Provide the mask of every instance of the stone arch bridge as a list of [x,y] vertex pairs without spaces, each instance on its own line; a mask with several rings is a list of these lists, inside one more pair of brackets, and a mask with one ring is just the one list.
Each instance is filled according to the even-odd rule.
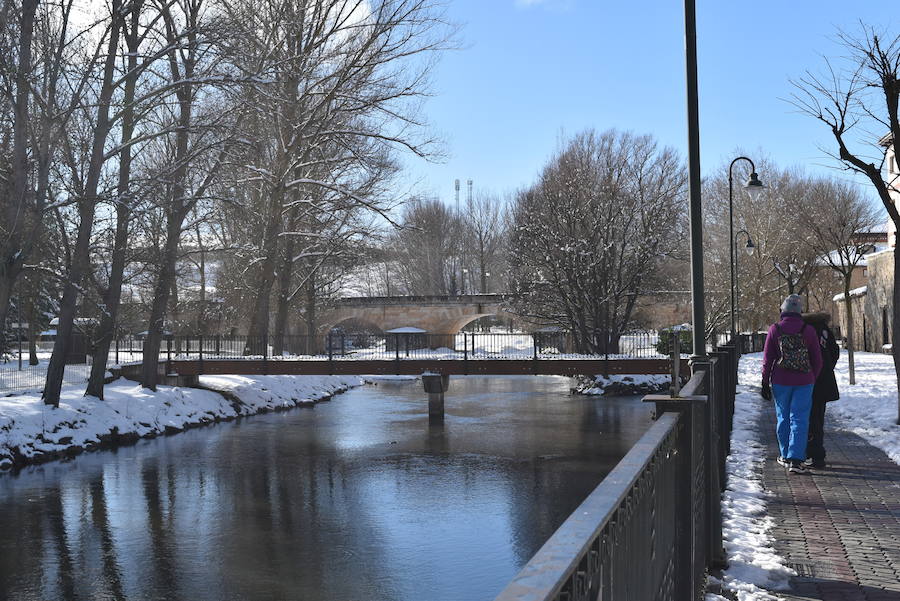
[[514,315],[505,311],[502,304],[510,295],[496,294],[471,294],[467,295],[362,297],[340,299],[320,313],[318,333],[323,334],[345,322],[352,320],[363,323],[383,332],[398,328],[410,327],[424,330],[431,336],[447,336],[450,340],[466,325],[482,317],[495,316],[501,319],[513,319]]

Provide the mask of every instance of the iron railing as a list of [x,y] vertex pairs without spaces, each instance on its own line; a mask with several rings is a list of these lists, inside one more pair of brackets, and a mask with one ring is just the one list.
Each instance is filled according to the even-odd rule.
[[709,358],[694,363],[694,374],[677,397],[650,395],[643,400],[656,404],[656,422],[498,596],[496,601],[525,601],[698,600],[703,597],[708,569],[724,567],[725,559],[722,541],[721,493],[725,490],[725,459],[728,455],[737,380],[738,347],[751,348],[755,341],[744,341],[715,347]]
[[[345,359],[441,359],[482,358],[517,359],[538,357],[542,359],[565,358],[667,358],[668,354],[658,350],[658,334],[654,331],[631,331],[620,336],[618,340],[606,340],[602,344],[595,341],[591,349],[577,348],[573,336],[565,332],[501,333],[463,331],[456,334],[437,334],[412,332],[373,334],[331,332],[322,336],[288,335],[280,336],[177,336],[165,338],[160,353],[177,358],[198,357],[201,353],[205,359],[253,357],[327,357]],[[132,360],[141,361],[143,340],[130,338],[117,340],[111,352],[111,359],[117,364]]]

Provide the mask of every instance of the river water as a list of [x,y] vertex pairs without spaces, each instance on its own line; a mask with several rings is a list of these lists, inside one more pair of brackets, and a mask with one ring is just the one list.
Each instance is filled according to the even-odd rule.
[[239,420],[26,469],[18,474],[0,475],[0,599],[44,600],[95,599],[374,601],[490,601],[648,428],[650,411],[637,397],[610,398],[569,395],[567,377],[453,377],[446,399],[444,425],[429,424],[426,396],[419,381],[383,381],[351,391],[315,406]]

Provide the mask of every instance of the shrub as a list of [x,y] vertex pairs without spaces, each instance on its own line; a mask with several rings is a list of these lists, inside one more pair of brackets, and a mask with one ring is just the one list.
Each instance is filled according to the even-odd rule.
[[656,347],[657,352],[664,355],[670,355],[672,351],[672,340],[677,334],[680,344],[680,352],[683,354],[693,354],[693,349],[692,330],[688,324],[661,329],[658,334],[658,341]]

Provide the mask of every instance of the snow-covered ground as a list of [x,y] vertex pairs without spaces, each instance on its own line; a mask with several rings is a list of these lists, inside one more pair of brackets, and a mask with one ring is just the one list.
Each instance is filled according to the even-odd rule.
[[[759,396],[761,353],[742,356],[731,443],[731,453],[726,462],[728,478],[727,487],[722,499],[723,523],[723,537],[729,565],[718,585],[735,595],[739,601],[772,601],[779,598],[769,591],[786,588],[788,580],[794,573],[774,549],[774,541],[770,533],[773,522],[766,512],[768,492],[762,487],[761,474],[764,462],[768,459],[758,428],[760,412],[769,407]],[[706,601],[724,601],[724,597],[708,593]]]
[[83,396],[84,387],[76,385],[64,387],[59,408],[53,408],[43,404],[38,392],[0,398],[0,469],[7,469],[14,464],[38,460],[43,456],[94,449],[105,440],[116,437],[135,438],[182,430],[189,426],[312,403],[346,389],[363,383],[362,378],[347,376],[203,376],[200,385],[225,393],[191,388],[160,386],[155,393],[144,389],[134,381],[119,379],[105,387],[105,400]]
[[836,374],[841,398],[828,404],[826,420],[835,416],[835,423],[842,428],[857,434],[873,445],[880,448],[895,462],[900,464],[900,425],[897,425],[898,409],[897,379],[892,356],[888,354],[855,352],[855,374],[857,384],[849,386],[848,360],[846,351],[842,351],[841,357],[836,367]]

